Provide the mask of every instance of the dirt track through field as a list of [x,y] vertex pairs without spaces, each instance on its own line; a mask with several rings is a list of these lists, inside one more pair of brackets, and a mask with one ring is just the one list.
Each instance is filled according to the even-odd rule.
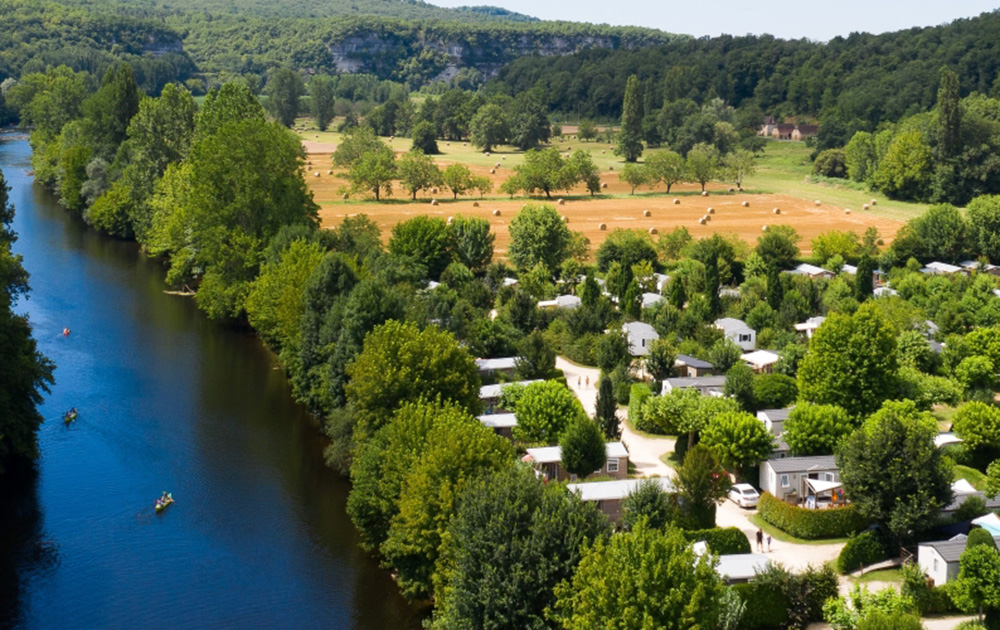
[[[729,193],[727,187],[709,184],[709,196],[701,197],[698,185],[682,185],[665,194],[662,186],[652,193],[644,187],[631,197],[628,185],[619,180],[618,172],[606,171],[600,175],[607,186],[601,193],[617,196],[591,199],[584,188],[579,187],[567,193],[553,194],[551,201],[541,197],[498,197],[496,192],[481,201],[474,193],[453,201],[449,192],[418,194],[418,202],[410,202],[410,196],[396,184],[390,201],[376,202],[372,199],[343,200],[344,179],[331,173],[330,147],[306,142],[310,155],[306,180],[321,207],[320,216],[323,227],[334,227],[349,215],[364,213],[377,222],[387,240],[394,224],[419,215],[438,216],[446,219],[455,215],[478,216],[489,220],[496,234],[496,253],[504,257],[509,242],[508,223],[526,203],[551,203],[567,219],[570,229],[584,233],[595,249],[611,231],[620,228],[666,233],[678,226],[685,226],[696,239],[715,233],[734,234],[753,244],[765,226],[787,224],[795,228],[802,238],[799,244],[804,254],[811,254],[811,238],[830,230],[853,231],[860,236],[869,226],[876,226],[888,245],[902,223],[872,215],[855,208],[848,215],[843,207],[777,194]],[[512,173],[498,157],[499,167],[488,168],[471,166],[472,174],[490,176],[496,190]],[[437,163],[443,168],[451,162],[441,160]],[[699,224],[699,218],[710,217],[705,224]],[[559,194],[565,195],[563,204],[559,204]],[[438,199],[438,205],[431,205],[431,199]]]

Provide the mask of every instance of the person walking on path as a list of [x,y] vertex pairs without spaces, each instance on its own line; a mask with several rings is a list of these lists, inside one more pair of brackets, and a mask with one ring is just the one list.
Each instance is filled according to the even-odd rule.
[[763,551],[763,547],[764,535],[762,529],[758,529],[756,535],[756,539],[758,551]]
[[768,534],[767,537],[767,551],[770,552],[771,548],[772,538],[770,534]]

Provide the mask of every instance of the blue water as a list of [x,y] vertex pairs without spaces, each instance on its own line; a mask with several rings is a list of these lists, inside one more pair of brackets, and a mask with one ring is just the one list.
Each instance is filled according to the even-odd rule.
[[[419,628],[419,614],[403,601],[390,577],[357,547],[357,535],[344,512],[347,484],[322,465],[322,443],[313,420],[291,400],[286,381],[270,355],[249,332],[206,321],[189,298],[165,295],[161,265],[142,256],[135,245],[98,235],[65,211],[30,178],[30,148],[23,138],[0,139],[0,161],[17,212],[14,227],[20,236],[15,246],[31,276],[32,294],[18,308],[30,315],[41,351],[57,363],[56,384],[44,402],[37,478],[22,488],[1,477],[6,505],[0,505],[0,628]],[[157,516],[152,503],[163,490],[171,491],[177,502]],[[67,428],[60,416],[75,405],[81,416]]]

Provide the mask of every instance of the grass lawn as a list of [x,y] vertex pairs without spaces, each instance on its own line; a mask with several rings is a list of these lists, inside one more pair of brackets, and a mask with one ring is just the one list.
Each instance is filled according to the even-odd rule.
[[954,470],[954,480],[965,479],[978,490],[983,490],[985,487],[986,478],[983,473],[970,467],[961,465],[955,465]]
[[890,200],[880,193],[874,193],[854,182],[826,180],[820,183],[809,181],[812,165],[809,159],[813,149],[800,142],[780,141],[769,141],[763,155],[759,160],[756,174],[747,179],[744,188],[749,192],[778,193],[810,200],[820,198],[823,202],[863,212],[863,204],[868,203],[873,199],[877,199],[877,205],[871,207],[866,212],[873,215],[899,221],[906,221],[922,213],[928,205]]
[[939,429],[941,431],[949,431],[958,408],[945,405],[940,405],[934,407],[931,411],[932,416],[938,421]]
[[671,451],[660,456],[660,460],[665,464],[671,468],[675,470],[682,465],[681,461],[677,456],[676,451]]
[[783,542],[795,544],[810,545],[820,545],[845,543],[850,539],[844,538],[813,540],[802,539],[791,535],[773,526],[766,522],[755,513],[747,518],[750,522],[761,529],[767,534],[771,535],[774,539]]
[[883,569],[867,572],[861,576],[849,578],[852,583],[863,584],[873,582],[880,582],[903,583],[902,570],[899,568],[892,568],[888,569]]

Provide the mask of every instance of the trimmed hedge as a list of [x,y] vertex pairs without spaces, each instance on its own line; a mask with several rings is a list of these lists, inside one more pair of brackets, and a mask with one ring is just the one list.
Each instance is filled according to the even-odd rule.
[[735,554],[751,554],[751,546],[748,538],[741,530],[735,527],[717,528],[694,530],[687,530],[681,531],[688,542],[705,541],[712,552],[722,555]]
[[645,426],[642,413],[643,404],[645,400],[653,396],[653,393],[649,386],[644,383],[631,384],[628,408],[628,417],[634,427],[638,430],[648,432],[649,428]]
[[844,574],[850,573],[865,566],[871,565],[886,559],[886,553],[880,541],[873,532],[865,532],[850,539],[841,551],[837,560],[837,569],[839,573]]
[[845,507],[812,510],[790,505],[776,498],[768,492],[763,492],[758,503],[758,515],[766,522],[795,537],[810,540],[847,537],[863,530],[869,524],[852,504]]
[[772,588],[751,581],[747,583],[736,584],[731,587],[738,593],[741,599],[745,604],[745,610],[738,626],[739,630],[767,630],[785,628],[789,620],[788,609],[790,605],[789,599],[781,590]]

